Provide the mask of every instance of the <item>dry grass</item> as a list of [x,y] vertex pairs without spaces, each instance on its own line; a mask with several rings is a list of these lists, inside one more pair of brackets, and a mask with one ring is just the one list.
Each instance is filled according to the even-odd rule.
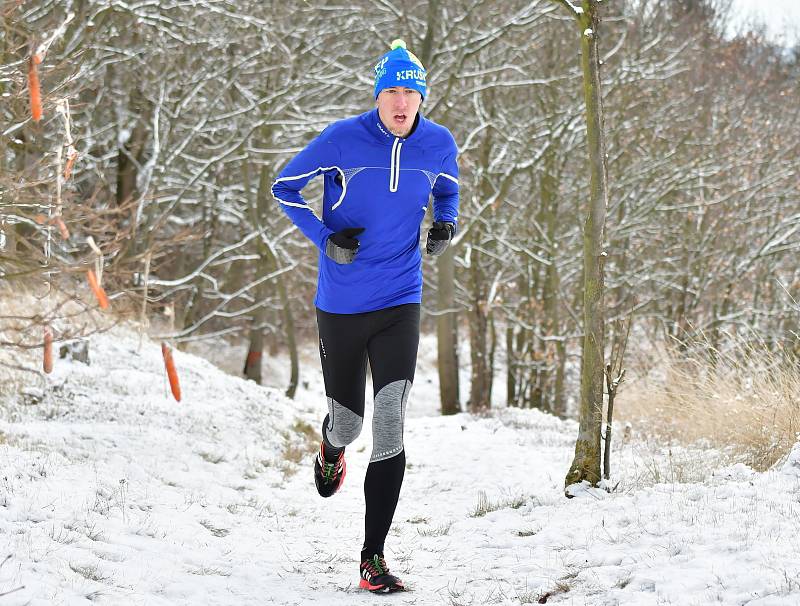
[[454,522],[450,521],[433,528],[417,528],[418,536],[427,537],[433,537],[444,536],[448,535],[453,523]]
[[800,363],[792,355],[771,351],[761,344],[740,339],[736,339],[724,353],[713,349],[706,343],[699,343],[682,352],[676,348],[662,348],[643,360],[638,360],[628,382],[618,396],[616,414],[617,420],[629,420],[640,430],[685,444],[706,444],[730,453],[732,462],[742,462],[759,471],[766,470],[786,455],[797,440],[800,429]]
[[297,470],[297,466],[302,464],[308,457],[319,449],[319,435],[318,430],[305,421],[297,420],[289,431],[283,432],[284,441],[283,460],[285,464],[289,462],[289,465],[285,465],[283,469],[287,475],[291,475]]
[[68,565],[74,572],[87,579],[100,583],[107,583],[112,580],[112,577],[103,573],[97,564],[83,565],[72,563]]
[[469,514],[469,517],[482,517],[489,513],[503,509],[517,509],[523,506],[526,502],[526,498],[522,495],[515,495],[493,501],[490,500],[484,491],[480,491],[478,497],[478,503]]

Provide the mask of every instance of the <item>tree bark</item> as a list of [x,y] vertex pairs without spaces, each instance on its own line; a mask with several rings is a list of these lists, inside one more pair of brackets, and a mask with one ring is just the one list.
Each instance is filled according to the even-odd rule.
[[565,479],[565,487],[584,481],[596,486],[601,478],[601,436],[603,401],[604,355],[604,318],[603,239],[608,197],[608,189],[601,86],[599,67],[600,59],[598,50],[599,8],[597,0],[583,0],[583,12],[576,16],[582,34],[581,39],[583,82],[586,113],[590,176],[590,196],[588,212],[584,226],[584,334],[582,350],[579,420],[579,430],[573,461]]
[[121,143],[117,155],[117,172],[116,203],[121,206],[140,194],[137,189],[137,179],[148,137],[148,129],[145,124],[146,112],[146,103],[139,89],[134,89],[131,96],[131,110],[136,116],[136,121],[133,129],[127,140]]
[[295,395],[299,382],[299,358],[296,337],[295,324],[291,306],[288,295],[285,282],[282,275],[275,278],[278,280],[277,285],[283,309],[283,317],[287,346],[290,358],[290,379],[285,394],[288,398],[293,399]]
[[428,10],[426,18],[427,26],[425,36],[423,40],[419,55],[420,60],[426,68],[430,68],[429,62],[431,62],[434,39],[434,32],[438,22],[439,4],[439,0],[428,0]]
[[516,397],[517,386],[516,383],[516,354],[514,342],[514,330],[509,321],[509,324],[506,329],[506,386],[507,406],[517,406]]
[[544,222],[549,245],[548,263],[545,272],[543,300],[546,334],[551,340],[546,343],[547,381],[548,393],[545,398],[552,413],[562,418],[566,416],[566,406],[564,390],[564,362],[566,346],[561,336],[561,325],[559,300],[560,278],[557,265],[556,245],[558,222],[558,183],[555,152],[551,149],[545,157],[544,170],[541,180],[541,203],[544,210]]
[[479,253],[473,250],[470,272],[472,298],[469,316],[471,375],[470,392],[468,407],[470,412],[474,413],[486,410],[490,407],[491,377],[491,369],[487,346],[488,324],[488,318],[485,287],[485,277],[479,263]]
[[[440,387],[440,408],[442,416],[461,413],[458,367],[458,313],[454,311],[455,299],[454,249],[452,244],[437,261],[437,277],[438,281],[437,300],[438,315],[436,319],[438,371]],[[418,56],[425,67],[431,68],[435,30],[438,24],[439,0],[429,0],[427,7],[425,35]]]
[[[485,268],[484,255],[481,249],[484,242],[479,236],[482,230],[473,230],[474,242],[470,257],[470,300],[469,323],[471,370],[471,382],[468,409],[473,413],[488,410],[491,406],[491,394],[493,382],[493,371],[489,340],[492,338],[489,334],[491,310],[491,303],[488,299],[489,288],[487,272]],[[480,166],[484,167],[480,179],[480,194],[482,199],[487,199],[493,194],[493,187],[490,178],[486,173],[491,160],[493,141],[492,129],[487,129],[480,150]],[[494,118],[496,114],[493,110],[494,92],[490,89],[484,93],[489,110],[489,119]]]
[[459,387],[458,364],[458,339],[457,312],[453,309],[455,297],[454,249],[451,245],[439,259],[437,264],[438,276],[437,305],[439,314],[437,320],[438,370],[440,386],[440,396],[441,414],[446,415],[461,413]]
[[263,325],[264,311],[262,307],[256,314],[253,324],[249,330],[248,349],[244,367],[244,375],[246,379],[254,381],[261,386],[262,382],[262,361],[264,344],[263,331]]
[[[275,284],[281,301],[283,326],[290,360],[291,370],[289,384],[285,393],[290,399],[294,398],[299,381],[299,357],[296,338],[295,323],[284,275],[280,274],[275,277]],[[264,217],[268,213],[271,202],[269,198],[270,184],[270,170],[265,164],[260,170],[256,207],[257,216],[254,224],[260,225],[259,217]],[[280,268],[280,261],[269,245],[260,238],[258,243],[260,275],[265,275]],[[261,341],[259,351],[263,351],[263,320],[259,322],[257,318],[264,318],[264,311],[262,307],[256,317],[256,326],[253,330],[259,332]],[[267,132],[264,140],[269,140],[269,132]],[[259,296],[262,301],[267,297]]]

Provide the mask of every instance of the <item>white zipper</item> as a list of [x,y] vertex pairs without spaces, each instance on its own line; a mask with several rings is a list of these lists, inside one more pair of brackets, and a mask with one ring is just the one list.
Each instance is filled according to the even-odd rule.
[[389,192],[396,192],[399,184],[400,166],[400,153],[403,142],[401,138],[395,138],[392,149],[391,158]]

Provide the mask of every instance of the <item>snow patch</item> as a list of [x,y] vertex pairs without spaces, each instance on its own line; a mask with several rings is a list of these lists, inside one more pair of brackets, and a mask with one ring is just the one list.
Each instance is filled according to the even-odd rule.
[[[145,340],[140,348],[137,333],[117,329],[91,337],[92,366],[60,360],[41,388],[32,383],[24,402],[0,404],[0,532],[11,560],[0,568],[0,594],[25,586],[0,600],[1,604],[125,604],[261,606],[267,604],[346,606],[373,603],[356,589],[364,516],[363,483],[371,452],[371,398],[368,391],[364,432],[347,450],[347,480],[334,499],[319,499],[310,473],[320,425],[327,409],[316,359],[304,360],[302,380],[314,383],[290,401],[279,392],[223,373],[206,361],[178,350],[174,354],[185,397],[179,405],[171,399],[158,344]],[[679,447],[649,448],[634,436],[615,442],[611,484],[622,487],[611,493],[584,483],[569,488],[577,498],[565,499],[563,481],[574,453],[577,424],[535,410],[503,409],[484,415],[437,415],[435,347],[424,347],[419,364],[405,428],[407,466],[402,494],[386,545],[388,563],[413,591],[390,598],[398,606],[433,604],[534,603],[552,595],[552,602],[622,606],[755,603],[785,606],[800,604],[800,547],[796,539],[800,445],[795,447],[780,472],[758,473],[738,464],[719,470],[709,482],[673,483]],[[242,353],[218,352],[238,369]]]
[[714,472],[714,477],[718,479],[722,479],[727,481],[740,482],[750,481],[756,476],[756,472],[745,464],[741,463],[738,463],[727,467],[724,467]]
[[794,445],[791,451],[781,469],[781,472],[786,476],[793,478],[800,479],[800,441]]
[[608,492],[602,488],[593,486],[588,481],[584,480],[579,483],[573,484],[566,487],[565,494],[571,498],[590,498],[594,500],[601,499],[608,496]]

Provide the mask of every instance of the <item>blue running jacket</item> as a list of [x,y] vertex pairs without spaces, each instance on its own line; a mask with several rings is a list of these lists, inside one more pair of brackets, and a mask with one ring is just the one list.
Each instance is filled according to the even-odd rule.
[[[314,304],[325,312],[348,314],[367,312],[403,304],[421,302],[422,284],[420,241],[420,227],[432,194],[434,220],[456,222],[459,202],[458,185],[457,146],[448,129],[420,116],[416,129],[406,139],[392,135],[379,119],[378,109],[363,114],[331,124],[288,163],[272,185],[272,194],[295,225],[320,249],[318,284]],[[339,265],[324,254],[329,235],[348,227],[364,227],[365,231],[357,237],[360,247],[352,264]],[[321,221],[299,193],[309,181],[318,174],[324,174],[324,189]]]

